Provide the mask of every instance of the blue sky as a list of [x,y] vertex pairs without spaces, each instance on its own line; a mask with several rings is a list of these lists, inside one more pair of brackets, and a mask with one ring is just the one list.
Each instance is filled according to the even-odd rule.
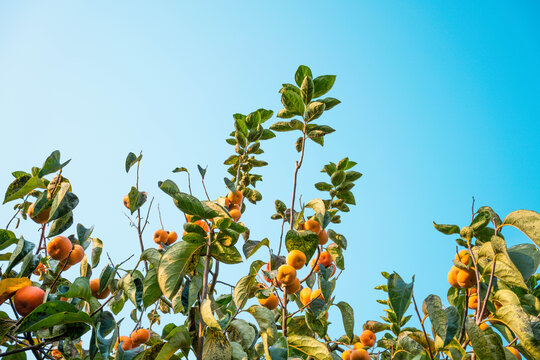
[[[336,290],[337,299],[347,301],[355,308],[358,331],[364,321],[382,316],[382,306],[374,301],[383,295],[372,289],[381,282],[380,271],[396,271],[409,281],[416,274],[415,294],[419,300],[434,292],[446,300],[446,277],[455,249],[455,241],[433,230],[432,221],[467,225],[471,215],[471,198],[475,195],[477,206],[491,205],[501,216],[520,208],[539,210],[540,90],[538,3],[530,2],[511,3],[495,1],[486,4],[437,1],[400,2],[325,1],[269,2],[180,2],[104,1],[82,2],[61,1],[44,3],[8,2],[0,3],[0,91],[1,157],[0,188],[5,189],[12,180],[11,171],[39,166],[55,148],[72,161],[64,171],[81,201],[75,212],[75,222],[96,226],[94,234],[105,242],[105,249],[117,261],[139,251],[136,236],[123,214],[122,198],[134,182],[134,176],[123,171],[126,153],[144,151],[140,186],[159,202],[166,228],[181,232],[182,218],[172,203],[157,187],[157,181],[172,178],[185,188],[185,178],[170,171],[180,165],[193,170],[195,193],[202,195],[195,165],[208,165],[207,185],[212,198],[224,194],[225,159],[232,150],[222,139],[232,130],[232,113],[248,113],[262,106],[277,111],[281,108],[278,90],[283,82],[292,82],[298,64],[310,65],[315,75],[334,74],[338,77],[330,95],[343,101],[320,121],[338,130],[327,137],[324,149],[310,142],[298,182],[303,201],[319,196],[312,184],[325,179],[319,171],[323,164],[349,156],[364,175],[354,190],[358,205],[334,229],[347,237],[346,268]],[[265,199],[242,217],[255,240],[267,237],[276,245],[280,224],[270,221],[274,199],[290,200],[295,153],[293,135],[283,134],[263,145],[269,166],[263,170],[264,181],[259,187]],[[20,229],[27,239],[38,239],[36,225],[25,222]],[[152,247],[151,234],[160,224],[154,211],[144,245]],[[520,233],[505,230],[509,245],[527,241]],[[13,211],[9,205],[0,207],[0,216],[6,224]],[[229,266],[221,273],[232,283],[238,274]],[[342,323],[337,310],[331,312],[339,336]]]

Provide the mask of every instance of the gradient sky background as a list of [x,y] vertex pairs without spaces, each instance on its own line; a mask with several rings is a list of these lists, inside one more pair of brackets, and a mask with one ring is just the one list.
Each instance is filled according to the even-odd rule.
[[[166,228],[181,232],[183,220],[170,199],[156,187],[159,180],[173,179],[185,189],[185,175],[170,173],[177,165],[191,168],[195,193],[203,195],[195,165],[208,165],[207,184],[212,198],[224,194],[225,159],[233,150],[223,140],[233,127],[232,113],[248,113],[262,106],[277,112],[281,107],[278,91],[283,82],[293,82],[295,69],[302,63],[311,67],[315,76],[335,73],[338,79],[329,95],[340,99],[342,104],[325,114],[322,121],[338,130],[327,137],[324,149],[310,141],[299,179],[299,192],[305,201],[319,196],[312,184],[326,179],[319,171],[323,164],[349,156],[363,175],[354,191],[358,203],[335,229],[347,237],[346,267],[335,293],[338,300],[347,300],[355,309],[357,333],[363,322],[384,315],[375,300],[383,295],[372,288],[382,282],[381,271],[397,271],[407,282],[416,274],[415,295],[420,301],[432,292],[441,296],[446,305],[447,275],[455,249],[454,237],[442,235],[433,229],[432,221],[468,225],[471,215],[471,197],[476,196],[477,206],[490,205],[502,216],[519,208],[539,210],[540,198],[540,88],[538,2],[478,3],[435,1],[404,2],[400,1],[193,2],[163,1],[23,2],[0,2],[0,188],[4,190],[13,179],[10,172],[39,166],[54,149],[60,150],[64,159],[73,159],[63,174],[70,179],[81,202],[75,212],[75,222],[96,226],[93,234],[105,241],[105,249],[117,262],[139,251],[136,235],[123,214],[122,198],[134,182],[134,173],[125,174],[124,163],[126,153],[143,151],[140,186],[159,202]],[[256,209],[251,206],[242,220],[251,228],[252,239],[270,238],[276,248],[280,224],[269,220],[276,197],[290,202],[296,136],[289,133],[262,144],[270,166],[263,169],[264,180],[259,189],[265,198]],[[17,232],[30,240],[39,239],[36,225],[27,221]],[[153,247],[152,232],[159,227],[157,212],[153,212],[144,245]],[[504,229],[509,245],[530,241],[518,232]],[[338,309],[331,310],[335,336],[343,333]],[[0,217],[5,225],[13,212],[11,203],[0,208]],[[233,282],[239,273],[227,266],[222,279]],[[257,257],[268,259],[262,250]]]

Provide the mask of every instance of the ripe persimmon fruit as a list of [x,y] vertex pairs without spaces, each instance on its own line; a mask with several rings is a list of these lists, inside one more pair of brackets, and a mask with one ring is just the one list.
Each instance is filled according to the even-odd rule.
[[287,259],[287,264],[293,267],[297,270],[299,270],[305,265],[306,261],[306,256],[302,251],[298,250],[293,250],[288,254]]
[[349,349],[347,350],[345,350],[341,355],[341,359],[344,360],[350,360],[351,356],[351,352],[354,350]]
[[108,297],[110,293],[109,287],[105,287],[101,293],[97,293],[99,292],[99,278],[95,278],[97,279],[91,279],[89,283],[91,291],[92,291],[92,295],[98,299],[104,299]]
[[310,220],[312,219],[308,220],[304,223],[304,229],[307,230],[311,231],[317,234],[319,234],[321,230],[321,226],[320,225],[316,220]]
[[286,293],[289,294],[294,294],[300,290],[301,286],[300,282],[298,278],[294,278],[296,279],[292,282],[292,284],[286,286]]
[[241,191],[237,190],[233,193],[234,192],[230,191],[227,197],[230,203],[238,205],[242,203],[243,197],[243,195]]
[[278,300],[275,294],[272,293],[268,298],[264,299],[258,299],[259,303],[270,310],[275,310],[273,309],[277,308],[278,302]]
[[506,347],[506,349],[507,349],[519,360],[523,359],[522,358],[521,355],[518,350],[512,347]]
[[238,222],[241,217],[241,210],[239,205],[232,205],[229,211],[230,216],[232,217],[233,221]]
[[318,236],[319,240],[319,245],[325,245],[328,241],[328,237],[327,232],[323,229],[319,232]]
[[458,285],[462,288],[470,288],[474,286],[476,282],[476,275],[473,269],[464,270],[460,269],[459,270],[457,274],[457,281]]
[[457,280],[457,275],[460,270],[460,269],[455,266],[452,266],[452,267],[448,273],[448,274],[447,278],[450,285],[455,288],[460,288],[460,287]]
[[319,257],[318,264],[322,264],[325,268],[326,267],[330,266],[333,262],[331,255],[326,251],[323,251],[320,255]]
[[312,289],[308,287],[304,287],[300,292],[300,300],[303,305],[306,306],[311,300]]
[[172,231],[168,233],[166,245],[172,245],[177,240],[178,236],[176,232]]
[[370,330],[364,330],[360,335],[360,342],[365,346],[369,347],[369,348],[373,347],[376,341],[376,337],[374,333]]
[[157,244],[165,244],[167,243],[168,235],[166,231],[162,229],[157,229],[159,230],[156,230],[153,236],[153,241]]
[[28,286],[20,289],[16,292],[13,298],[14,305],[16,310],[21,316],[25,316],[29,314],[36,308],[40,305],[44,303],[45,292],[41,288],[32,286]]
[[283,285],[291,285],[294,281],[296,278],[296,269],[290,265],[284,264],[285,265],[281,265],[278,269],[278,274],[276,278],[279,283]]
[[325,300],[323,295],[320,289],[315,289],[317,290],[313,290],[310,297],[310,300],[318,299]]
[[120,336],[118,340],[116,341],[114,349],[117,350],[119,343],[122,343],[122,349],[125,351],[129,350],[133,348],[133,344],[131,338],[127,336]]
[[126,208],[129,209],[130,209],[130,206],[129,195],[125,195],[123,199],[123,203]]
[[35,217],[34,214],[33,215],[35,203],[32,203],[29,207],[27,211],[27,215],[35,222],[39,224],[43,224],[47,222],[50,214],[51,207],[44,209],[38,214]]
[[136,347],[149,341],[151,333],[146,329],[141,328],[133,332],[132,333],[130,337],[134,346]]
[[73,248],[70,255],[69,254],[68,263],[70,265],[74,265],[80,262],[84,257],[85,253],[83,247],[77,244],[76,244],[72,246],[74,247]]
[[67,258],[73,246],[71,242],[67,237],[63,236],[57,236],[51,240],[47,245],[47,252],[49,256],[54,259],[59,261],[63,260]]
[[350,360],[371,360],[371,358],[368,352],[364,349],[356,349],[351,352]]
[[464,264],[464,265],[468,265],[470,257],[468,250],[464,249],[460,251],[459,252],[455,257],[455,260],[457,260]]

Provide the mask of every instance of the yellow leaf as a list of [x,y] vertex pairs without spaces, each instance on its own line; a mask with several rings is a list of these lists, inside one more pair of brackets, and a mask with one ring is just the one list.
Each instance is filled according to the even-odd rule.
[[5,279],[0,281],[0,305],[13,295],[15,292],[21,288],[31,286],[32,282],[28,278],[11,278]]

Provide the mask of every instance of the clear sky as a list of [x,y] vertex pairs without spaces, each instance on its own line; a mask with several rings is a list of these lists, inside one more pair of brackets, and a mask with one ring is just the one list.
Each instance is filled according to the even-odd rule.
[[[12,180],[10,172],[39,166],[55,148],[72,161],[64,171],[80,200],[74,220],[92,226],[115,261],[139,252],[136,235],[123,214],[122,198],[134,182],[134,174],[125,175],[124,164],[126,153],[142,151],[141,186],[159,201],[166,229],[181,231],[183,219],[168,197],[157,188],[157,181],[172,178],[185,189],[185,177],[170,170],[183,165],[192,170],[195,193],[203,195],[195,165],[208,165],[207,184],[212,198],[224,194],[225,159],[232,150],[223,140],[232,128],[232,113],[248,113],[260,107],[280,110],[280,84],[292,81],[298,64],[310,65],[315,75],[336,74],[338,78],[330,94],[343,102],[320,121],[338,130],[327,137],[325,148],[309,142],[305,162],[299,176],[299,191],[304,201],[319,196],[312,184],[326,178],[319,171],[323,164],[349,156],[363,175],[354,191],[358,203],[335,230],[347,236],[346,268],[336,290],[337,300],[347,300],[356,310],[357,332],[365,320],[378,319],[383,307],[374,301],[383,295],[372,288],[381,283],[380,271],[397,272],[408,281],[416,274],[415,296],[421,300],[431,293],[439,294],[446,305],[447,275],[455,249],[454,239],[435,232],[431,221],[469,225],[472,195],[480,205],[491,205],[501,216],[520,208],[540,210],[540,68],[538,64],[540,49],[539,5],[535,2],[361,1],[233,1],[199,2],[162,1],[22,2],[0,2],[0,189],[5,189]],[[276,197],[289,202],[296,154],[293,135],[283,134],[263,145],[269,166],[263,170],[264,180],[259,189],[265,198],[256,209],[251,206],[243,218],[254,239],[269,237],[276,248],[280,224],[269,220]],[[26,222],[20,229],[28,240],[38,240],[37,225]],[[153,246],[151,234],[160,225],[154,211],[144,245]],[[505,230],[509,245],[527,241],[520,233]],[[12,214],[11,205],[0,206],[0,217],[5,225]],[[342,334],[338,309],[330,313],[336,325],[333,335]],[[231,282],[238,278],[238,272],[227,266],[222,277]]]

